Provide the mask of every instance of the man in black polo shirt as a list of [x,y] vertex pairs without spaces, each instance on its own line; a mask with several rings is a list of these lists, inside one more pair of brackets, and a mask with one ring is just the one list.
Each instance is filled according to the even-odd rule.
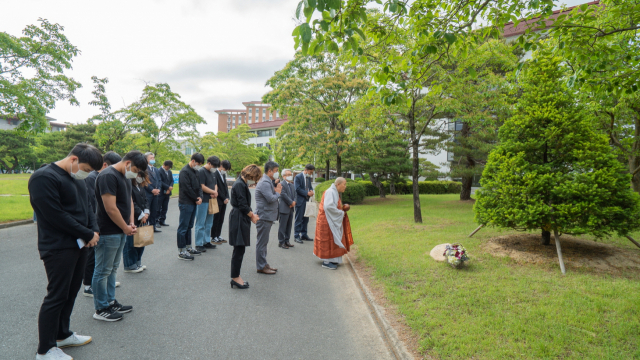
[[203,195],[201,185],[197,173],[204,162],[204,156],[199,153],[194,153],[191,157],[190,162],[182,168],[179,174],[179,207],[180,213],[177,234],[177,243],[179,252],[178,259],[193,261],[194,259],[193,255],[201,255],[201,252],[192,247],[191,231],[194,224],[197,209],[197,205],[201,205]]
[[125,155],[121,161],[101,171],[97,179],[95,190],[98,207],[97,220],[100,231],[100,240],[95,250],[95,268],[92,281],[92,287],[94,295],[94,304],[96,311],[93,315],[93,319],[105,321],[117,321],[122,319],[122,314],[132,311],[132,307],[120,304],[115,297],[115,282],[117,270],[121,261],[123,248],[126,240],[126,236],[135,234],[136,230],[133,215],[132,186],[131,180],[139,176],[143,176],[148,166],[147,160],[140,151],[131,151]]
[[31,177],[28,184],[31,204],[37,216],[38,240],[38,249],[46,271],[48,280],[47,293],[43,301],[38,318],[39,342],[36,359],[72,359],[59,348],[70,346],[80,346],[92,341],[91,337],[78,335],[70,330],[70,318],[76,297],[81,285],[86,259],[87,248],[95,246],[99,240],[98,229],[93,212],[91,211],[84,181],[90,172],[101,168],[103,161],[101,153],[93,146],[86,144],[77,144],[66,158],[37,170]]

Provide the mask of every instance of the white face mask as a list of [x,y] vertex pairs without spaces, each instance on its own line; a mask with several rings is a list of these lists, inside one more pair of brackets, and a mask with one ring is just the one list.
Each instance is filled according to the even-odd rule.
[[311,178],[313,176],[310,174],[306,174],[304,175],[308,178]]
[[215,173],[216,169],[212,167],[211,167],[209,171],[212,173]]
[[125,171],[125,177],[128,179],[133,179],[137,177],[137,173],[131,171],[131,165],[129,165],[129,169]]
[[273,175],[273,178],[276,179],[279,177],[279,172],[275,172]]
[[90,174],[87,172],[79,169],[79,163],[78,166],[78,171],[75,173],[72,172],[73,166],[73,161],[70,168],[70,175],[75,179],[79,180],[83,180]]
[[293,181],[293,176],[289,176],[285,177],[286,180],[290,182]]
[[193,168],[194,170],[198,171],[203,167],[199,165],[195,165]]
[[250,185],[256,184],[255,183],[255,181],[251,180],[247,180],[247,184]]
[[219,172],[223,175],[226,175],[228,173],[224,170],[222,170]]
[[137,183],[140,184],[144,181],[143,178],[142,178],[138,176],[136,178]]

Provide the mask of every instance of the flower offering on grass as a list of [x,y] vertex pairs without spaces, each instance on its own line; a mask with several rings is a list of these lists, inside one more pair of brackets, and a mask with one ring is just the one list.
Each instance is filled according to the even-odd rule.
[[463,264],[463,263],[469,259],[466,253],[466,249],[459,243],[454,243],[456,244],[447,245],[444,254],[446,261],[450,265],[455,268],[460,268]]

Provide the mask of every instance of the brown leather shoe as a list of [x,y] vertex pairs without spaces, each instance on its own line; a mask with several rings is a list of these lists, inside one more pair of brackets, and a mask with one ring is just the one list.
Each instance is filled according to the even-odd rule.
[[265,264],[265,268],[269,269],[275,272],[279,271],[278,270],[278,269],[270,267],[271,266],[267,264],[266,266]]
[[287,242],[284,244],[291,248],[295,246],[293,245],[288,242]]
[[276,274],[276,272],[266,266],[261,270],[257,270],[257,273],[260,273],[269,275]]

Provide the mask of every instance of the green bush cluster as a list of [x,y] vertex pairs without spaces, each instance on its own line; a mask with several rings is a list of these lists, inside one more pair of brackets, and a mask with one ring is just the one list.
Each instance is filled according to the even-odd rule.
[[323,177],[319,177],[315,179],[315,182],[320,183],[325,182],[325,179]]
[[[453,194],[460,193],[462,184],[460,182],[450,181],[422,181],[418,183],[420,194]],[[379,189],[369,181],[356,181],[365,187],[366,196],[379,196]],[[413,183],[409,181],[405,183],[396,183],[395,187],[396,189],[396,194],[410,194],[414,191],[412,189]],[[386,194],[390,194],[390,183],[384,180],[383,184]]]
[[[347,179],[347,187],[345,191],[342,196],[343,203],[352,204],[356,204],[360,203],[365,199],[366,193],[365,186],[353,180]],[[320,202],[323,194],[336,180],[331,180],[323,182],[314,189],[317,202]]]

